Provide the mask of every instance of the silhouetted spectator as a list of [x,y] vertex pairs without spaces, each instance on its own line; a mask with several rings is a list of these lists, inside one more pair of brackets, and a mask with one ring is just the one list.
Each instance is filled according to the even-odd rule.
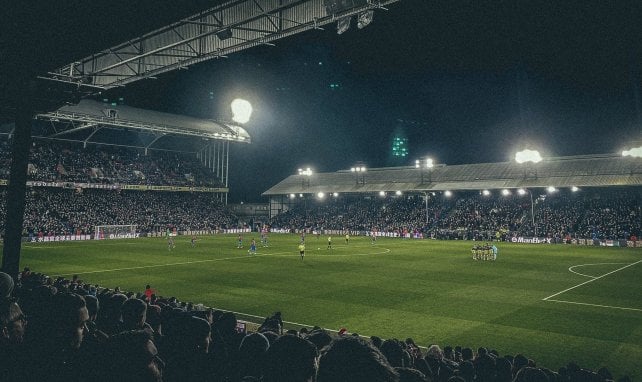
[[349,336],[334,340],[332,343],[322,350],[319,362],[318,382],[397,382],[400,376],[388,362],[383,354],[374,346],[360,338]]
[[107,366],[104,372],[104,381],[140,382],[138,381],[153,382],[161,382],[164,363],[158,356],[157,348],[153,342],[151,334],[143,330],[137,330],[122,332],[110,338],[109,345],[109,351],[105,354]]
[[304,339],[291,335],[283,335],[274,342],[269,348],[267,352],[264,367],[264,382],[314,382],[316,377],[318,360],[318,352],[315,346],[310,342]]

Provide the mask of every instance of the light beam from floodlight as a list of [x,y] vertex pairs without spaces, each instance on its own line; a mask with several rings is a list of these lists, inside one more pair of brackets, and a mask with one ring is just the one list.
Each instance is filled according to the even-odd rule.
[[525,150],[517,152],[515,155],[515,161],[520,164],[528,162],[538,163],[538,162],[542,161],[542,158],[540,154],[537,150],[533,150],[525,149]]
[[248,101],[241,99],[234,99],[231,104],[231,107],[233,115],[233,121],[240,123],[247,123],[250,119],[253,110],[251,105]]

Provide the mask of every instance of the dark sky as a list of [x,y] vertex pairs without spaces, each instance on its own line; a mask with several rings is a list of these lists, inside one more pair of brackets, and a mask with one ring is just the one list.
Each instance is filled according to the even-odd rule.
[[[211,61],[193,66],[188,70],[162,75],[156,80],[133,84],[110,95],[124,97],[128,105],[208,118],[230,118],[229,103],[235,97],[247,98],[254,106],[253,118],[246,127],[253,139],[252,145],[232,145],[230,173],[231,201],[261,201],[259,194],[305,165],[322,172],[348,168],[360,160],[372,168],[397,164],[390,157],[392,134],[400,132],[408,138],[409,155],[402,164],[410,165],[420,156],[431,155],[438,163],[455,164],[510,160],[515,151],[528,146],[540,149],[546,156],[554,156],[618,152],[633,141],[639,142],[642,123],[640,92],[642,81],[642,1],[491,1],[403,0],[389,6],[389,11],[377,10],[372,24],[358,31],[354,21],[349,32],[337,36],[334,25],[277,41],[275,47],[259,47],[231,55],[229,59]],[[160,21],[170,18],[174,9],[158,12]]]

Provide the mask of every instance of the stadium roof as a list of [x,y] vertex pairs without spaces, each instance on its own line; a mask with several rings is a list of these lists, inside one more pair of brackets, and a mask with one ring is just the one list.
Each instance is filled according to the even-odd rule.
[[519,164],[515,162],[490,163],[457,165],[437,165],[431,170],[409,167],[375,168],[359,173],[343,170],[332,173],[314,173],[310,176],[302,175],[291,175],[266,191],[261,195],[268,196],[283,195],[295,193],[373,193],[381,191],[423,192],[430,191],[499,189],[508,188],[542,188],[551,186],[559,188],[570,187],[635,186],[642,185],[642,159],[607,154],[603,155],[548,158],[537,164]]
[[217,58],[258,45],[273,45],[273,41],[308,30],[317,29],[341,19],[385,6],[399,0],[353,0],[349,1],[303,0],[234,0],[226,1],[138,37],[126,41],[42,74],[40,78],[58,82],[72,84],[91,93],[124,85],[173,70],[185,68],[197,63]]
[[55,111],[36,115],[37,119],[53,122],[60,125],[49,137],[51,138],[86,129],[105,127],[134,129],[165,135],[195,136],[205,138],[250,143],[251,139],[246,130],[237,125],[173,114],[142,109],[121,105],[117,105],[89,100],[82,100],[76,105],[70,105],[64,106]]

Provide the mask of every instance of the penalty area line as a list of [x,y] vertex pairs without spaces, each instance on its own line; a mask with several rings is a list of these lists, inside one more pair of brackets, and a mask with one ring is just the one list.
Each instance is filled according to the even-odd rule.
[[579,284],[561,291],[549,296],[542,299],[544,301],[551,299],[551,298],[579,287],[595,281],[614,273],[615,273],[624,269],[642,262],[642,260],[639,260],[639,261],[629,264],[623,267],[621,267],[615,270],[602,275],[591,279]]
[[572,304],[577,305],[581,305],[597,307],[604,308],[618,309],[622,310],[637,311],[642,312],[642,309],[634,308],[622,307],[616,306],[604,305],[588,303],[576,302],[563,300],[549,299],[545,301]]

